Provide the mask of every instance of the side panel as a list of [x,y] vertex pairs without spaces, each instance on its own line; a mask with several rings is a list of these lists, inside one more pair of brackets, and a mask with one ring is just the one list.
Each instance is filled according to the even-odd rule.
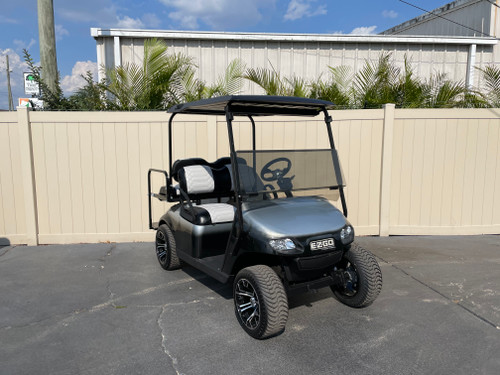
[[172,228],[176,242],[177,251],[198,259],[224,254],[232,226],[232,223],[221,223],[213,225],[194,225],[180,216],[180,207],[176,204],[162,219]]

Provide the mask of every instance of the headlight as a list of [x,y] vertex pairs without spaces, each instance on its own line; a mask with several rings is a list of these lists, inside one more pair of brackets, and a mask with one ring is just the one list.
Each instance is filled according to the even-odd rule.
[[340,237],[342,244],[346,245],[354,241],[354,231],[352,227],[353,226],[348,225],[343,228],[342,229],[340,233]]
[[285,254],[294,254],[300,251],[293,240],[289,238],[286,238],[282,239],[273,239],[268,242],[269,245],[274,251]]

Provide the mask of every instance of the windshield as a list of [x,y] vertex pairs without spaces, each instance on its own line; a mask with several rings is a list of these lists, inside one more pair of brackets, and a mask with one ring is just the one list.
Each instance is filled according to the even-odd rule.
[[325,150],[283,150],[261,151],[237,151],[239,178],[240,176],[240,194],[251,194],[274,191],[292,191],[344,187],[344,182],[336,150],[327,149]]

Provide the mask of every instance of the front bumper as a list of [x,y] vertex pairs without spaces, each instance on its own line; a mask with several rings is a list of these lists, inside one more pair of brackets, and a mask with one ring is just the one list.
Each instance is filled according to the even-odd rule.
[[327,275],[332,271],[334,265],[341,261],[345,249],[341,248],[325,253],[312,256],[294,257],[282,257],[282,263],[286,278],[289,283],[300,282],[318,279]]

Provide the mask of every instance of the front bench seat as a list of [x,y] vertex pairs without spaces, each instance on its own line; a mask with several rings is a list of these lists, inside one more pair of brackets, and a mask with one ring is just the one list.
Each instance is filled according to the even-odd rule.
[[[222,168],[214,169],[207,165],[188,165],[180,168],[178,173],[180,189],[186,193],[189,198],[195,199],[206,194],[213,194],[216,196],[229,196],[232,190],[230,165],[223,166]],[[208,203],[204,204],[196,205],[183,204],[181,211],[181,216],[192,223],[198,225],[204,225],[231,222],[233,222],[236,208],[228,203]]]

